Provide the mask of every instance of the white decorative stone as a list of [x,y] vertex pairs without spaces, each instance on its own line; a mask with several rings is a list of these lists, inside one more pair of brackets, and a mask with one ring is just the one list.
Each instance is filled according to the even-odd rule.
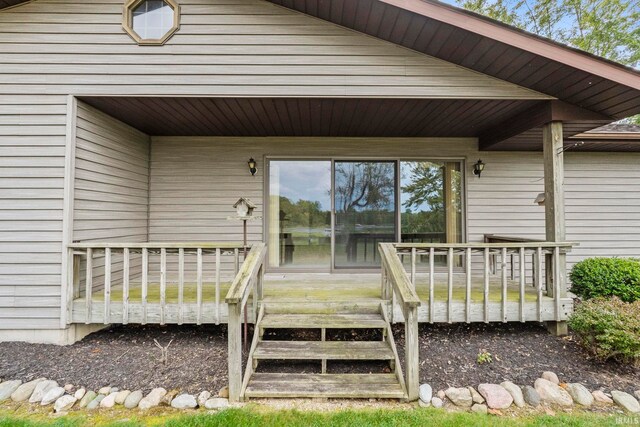
[[166,389],[162,388],[155,388],[139,402],[138,408],[142,410],[146,410],[159,405],[162,399],[167,393]]
[[5,381],[0,384],[0,402],[9,399],[14,392],[19,388],[23,381],[19,380],[11,380],[9,381]]
[[614,401],[617,404],[628,412],[633,413],[640,413],[640,403],[631,395],[625,392],[615,390],[611,392],[611,394]]
[[65,384],[64,388],[65,392],[70,393],[74,389],[74,385],[72,384]]
[[51,380],[44,380],[36,385],[34,391],[29,399],[29,403],[40,403],[47,392],[53,388],[58,387],[58,382]]
[[443,400],[441,398],[437,397],[433,397],[431,401],[432,406],[435,408],[442,408],[444,404]]
[[433,391],[432,387],[428,384],[424,384],[420,385],[419,390],[419,396],[420,400],[426,403],[430,403],[433,396]]
[[535,381],[534,386],[536,390],[539,394],[542,401],[562,406],[573,406],[573,400],[569,393],[557,385],[550,381],[543,378],[540,378]]
[[54,407],[55,413],[61,412],[65,412],[71,409],[77,401],[76,397],[69,395],[63,395],[55,401]]
[[81,400],[84,396],[86,393],[86,389],[84,388],[80,388],[74,393],[74,397],[78,400]]
[[541,378],[542,378],[553,383],[554,384],[559,385],[560,383],[558,376],[553,372],[551,371],[546,371],[542,373]]
[[98,394],[87,406],[87,410],[92,410],[98,408],[101,402],[106,396],[102,394]]
[[590,407],[594,401],[594,397],[589,391],[586,387],[579,383],[569,383],[566,387],[567,392],[570,394],[574,401],[576,403],[586,407]]
[[524,407],[525,405],[524,397],[521,388],[513,383],[509,381],[505,381],[500,384],[513,398],[513,403],[518,407]]
[[115,406],[115,400],[118,393],[119,392],[112,392],[104,398],[100,403],[100,407],[105,408],[111,408]]
[[450,387],[445,392],[446,397],[457,406],[466,407],[471,407],[473,403],[472,399],[471,394],[467,388],[465,387],[460,388]]
[[123,405],[126,399],[131,393],[129,390],[123,390],[118,392],[117,393],[115,399],[115,403],[119,405]]
[[601,390],[596,390],[592,392],[592,395],[597,402],[606,403],[610,404],[614,403],[612,399],[608,396]]
[[478,391],[485,399],[488,407],[494,409],[505,409],[510,407],[513,402],[513,396],[503,387],[501,385],[484,383],[478,386]]
[[102,387],[96,392],[99,394],[105,395],[105,396],[111,393],[111,386],[104,386],[106,387]]
[[143,397],[143,393],[141,390],[137,390],[128,395],[124,403],[125,408],[130,409],[136,408]]
[[477,413],[486,414],[488,413],[488,409],[487,405],[483,404],[479,404],[475,403],[471,408],[471,411]]
[[11,399],[16,402],[21,402],[26,400],[30,398],[34,391],[37,385],[41,382],[45,380],[45,378],[40,378],[30,381],[19,386],[11,395]]
[[418,400],[419,407],[423,407],[424,408],[432,406],[430,402],[425,402],[420,399],[418,399]]
[[205,408],[211,410],[217,410],[224,409],[229,407],[229,403],[228,399],[224,398],[214,397],[216,398],[211,398],[206,401],[205,404]]
[[79,404],[79,408],[84,408],[88,406],[97,396],[97,395],[94,391],[90,390],[88,390],[80,400]]
[[178,409],[193,409],[198,406],[197,401],[195,396],[188,394],[181,394],[174,398],[171,402],[171,407]]
[[203,391],[198,395],[197,400],[198,406],[203,407],[208,399],[211,397],[211,393],[208,391]]
[[63,387],[55,387],[46,392],[41,402],[41,405],[48,405],[55,402],[55,401],[63,395],[64,395],[65,391]]

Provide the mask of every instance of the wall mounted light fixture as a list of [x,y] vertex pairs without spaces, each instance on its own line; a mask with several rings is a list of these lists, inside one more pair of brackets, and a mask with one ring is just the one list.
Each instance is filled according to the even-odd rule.
[[250,158],[248,162],[249,169],[252,176],[256,176],[255,175],[257,172],[257,165],[256,161],[252,158]]
[[485,163],[481,162],[483,161],[479,159],[474,165],[473,170],[474,175],[480,177],[485,167]]

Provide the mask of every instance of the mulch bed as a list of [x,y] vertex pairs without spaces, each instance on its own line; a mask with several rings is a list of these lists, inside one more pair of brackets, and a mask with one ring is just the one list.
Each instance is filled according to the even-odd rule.
[[[205,390],[216,392],[227,384],[227,343],[226,326],[184,326],[118,326],[92,334],[72,346],[62,346],[20,343],[0,343],[0,378],[28,380],[39,377],[55,378],[59,383],[80,385],[95,389],[108,385],[126,389],[142,389],[147,391],[154,387],[174,388],[193,393]],[[552,370],[564,381],[581,383],[593,390],[599,388],[609,390],[613,388],[631,392],[640,388],[640,370],[614,363],[601,363],[588,356],[571,337],[559,338],[550,335],[543,327],[536,324],[494,324],[420,325],[420,338],[421,381],[430,383],[436,390],[452,386],[476,385],[482,382],[500,382],[508,379],[517,384],[532,384],[543,371]],[[330,372],[380,372],[387,369],[384,363],[358,363],[353,365],[333,363]],[[294,363],[286,362],[258,368],[291,372],[318,372],[318,363]],[[166,364],[161,361],[161,351],[154,345],[154,338],[164,347],[173,339],[168,351],[169,359]],[[480,365],[475,361],[480,350],[492,353],[493,362]],[[395,325],[394,333],[400,352],[403,345],[403,325]],[[333,334],[333,339],[353,339],[347,334]],[[312,339],[311,334],[301,338]]]

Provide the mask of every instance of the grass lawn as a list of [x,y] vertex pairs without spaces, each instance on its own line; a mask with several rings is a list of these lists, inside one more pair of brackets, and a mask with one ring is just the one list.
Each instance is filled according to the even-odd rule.
[[11,412],[0,410],[0,427],[21,427],[44,426],[66,427],[95,426],[165,426],[169,427],[232,426],[269,427],[296,426],[304,427],[315,426],[403,426],[488,426],[593,426],[603,427],[620,425],[619,415],[593,414],[578,412],[571,414],[545,415],[501,416],[481,415],[464,412],[450,412],[432,409],[411,409],[405,410],[383,409],[360,409],[318,412],[289,410],[272,410],[250,406],[242,409],[232,409],[213,414],[194,413],[186,415],[173,412],[153,411],[143,416],[135,412],[118,411],[73,413],[63,417],[56,417],[47,414]]

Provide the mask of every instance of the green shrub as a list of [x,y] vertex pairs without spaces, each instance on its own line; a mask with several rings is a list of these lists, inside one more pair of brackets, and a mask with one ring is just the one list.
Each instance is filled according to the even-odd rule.
[[632,302],[640,300],[640,260],[628,258],[588,258],[576,264],[571,271],[570,278],[572,283],[571,291],[584,299],[615,296],[626,302]]
[[640,300],[629,304],[613,296],[612,298],[595,298],[578,304],[569,319],[569,325],[587,350],[601,360],[613,359],[622,362],[640,366]]

